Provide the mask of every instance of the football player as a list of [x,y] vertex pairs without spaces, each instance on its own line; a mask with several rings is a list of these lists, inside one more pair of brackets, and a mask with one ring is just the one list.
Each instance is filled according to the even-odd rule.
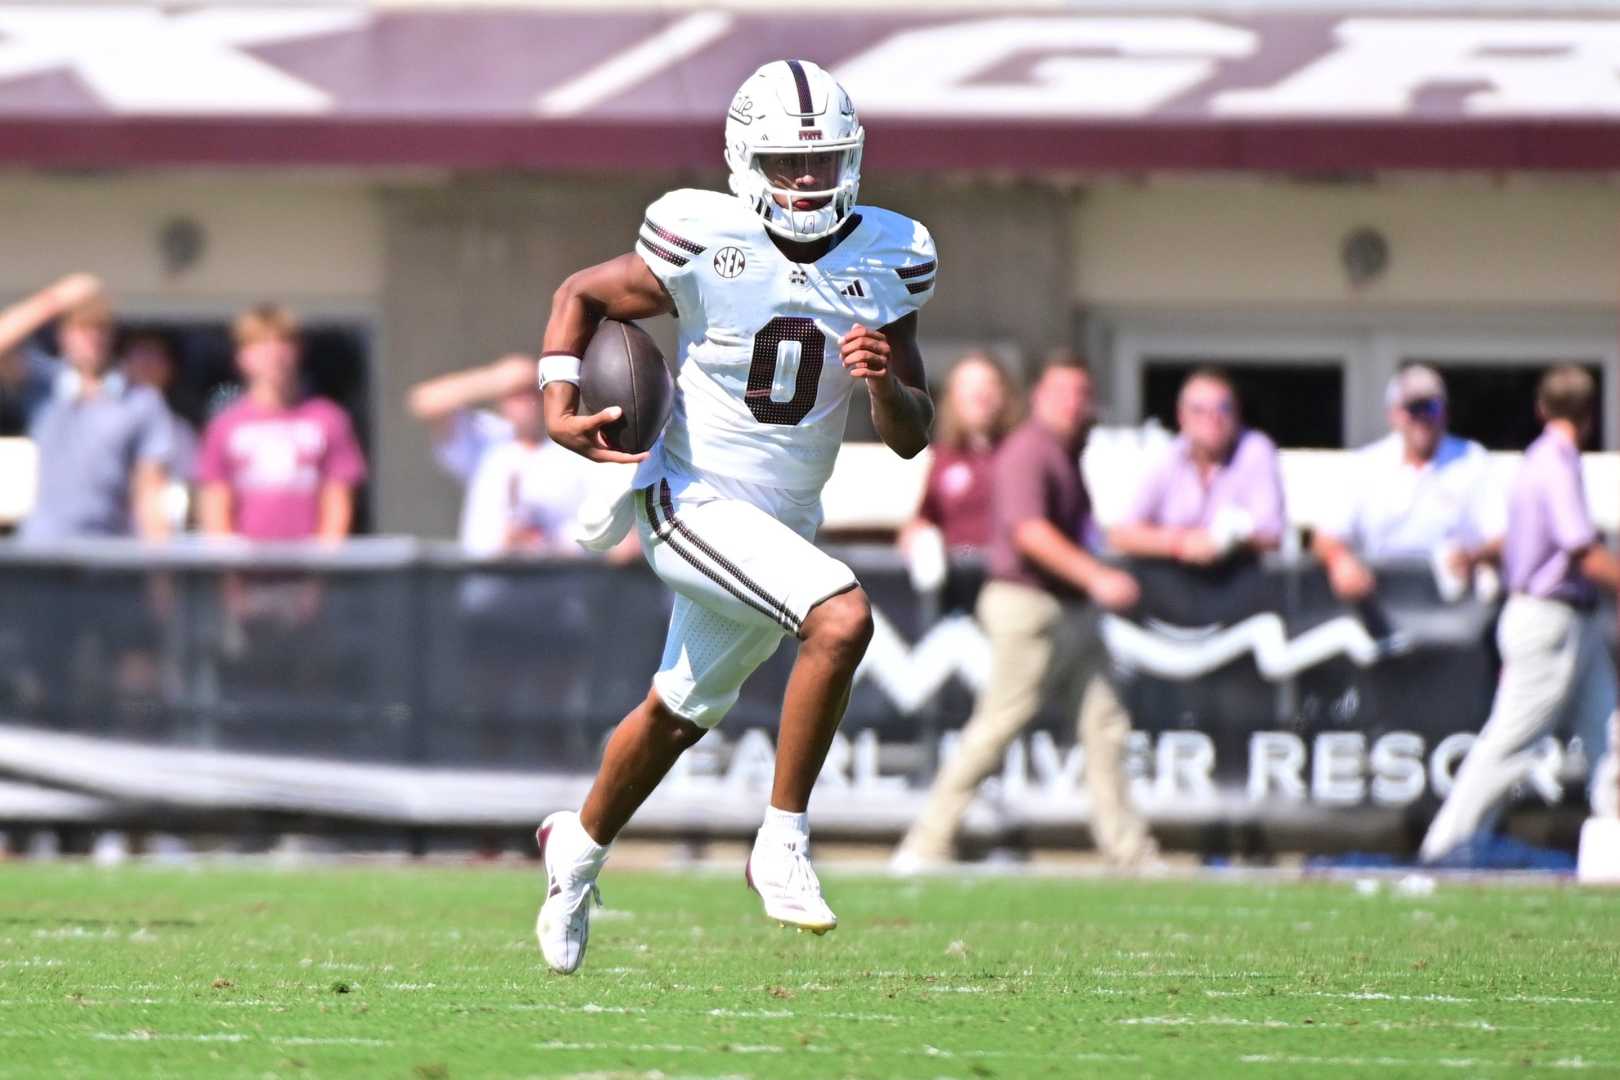
[[[808,857],[808,803],[872,632],[871,609],[850,568],[812,544],[821,519],[820,492],[834,465],[856,381],[866,384],[875,428],[886,445],[908,459],[926,447],[932,414],[917,343],[917,312],[932,296],[937,261],[929,232],[908,217],[856,203],[864,135],[847,92],[810,61],[766,63],[742,85],[729,107],[724,134],[731,194],[691,189],[671,191],[648,207],[633,252],[571,275],[554,295],[540,368],[548,428],[554,441],[597,462],[640,461],[634,484],[588,546],[610,546],[634,524],[653,569],[677,593],[660,668],[644,701],[617,725],[581,810],[549,815],[538,832],[549,884],[536,929],[544,959],[558,973],[577,971],[585,954],[595,882],[615,837],[680,756],[726,715],[747,678],[791,633],[801,642],[782,705],[772,797],[744,872],[771,919],[820,934],[837,926]],[[628,455],[609,449],[600,430],[620,415],[616,406],[588,416],[577,414],[579,358],[601,318],[641,319],[668,313],[679,320],[677,391],[672,416],[650,454]]]

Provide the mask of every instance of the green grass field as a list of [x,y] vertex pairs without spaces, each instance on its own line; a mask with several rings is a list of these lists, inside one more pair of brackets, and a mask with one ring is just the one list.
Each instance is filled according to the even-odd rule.
[[566,979],[545,972],[531,938],[539,872],[507,868],[171,869],[9,864],[0,867],[0,1076],[646,1076],[861,1077],[1196,1076],[1487,1076],[1536,1072],[1620,1075],[1620,895],[1577,889],[1442,884],[1432,896],[1360,895],[1348,882],[1290,883],[1001,879],[906,881],[825,875],[843,925],[825,939],[791,933],[763,920],[738,875],[608,872],[585,972]]

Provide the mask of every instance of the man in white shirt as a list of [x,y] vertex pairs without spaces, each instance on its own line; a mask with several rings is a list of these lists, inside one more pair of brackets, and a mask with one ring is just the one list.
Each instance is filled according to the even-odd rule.
[[[435,441],[435,456],[446,472],[467,485],[458,535],[467,553],[482,557],[514,554],[585,555],[573,538],[575,522],[593,490],[616,479],[583,458],[560,447],[547,438],[533,358],[514,354],[483,366],[426,381],[413,388],[408,399],[411,413],[430,426]],[[632,538],[624,550],[609,553],[613,562],[634,558],[639,552]]]
[[1495,557],[1506,529],[1505,497],[1490,475],[1488,454],[1480,444],[1448,433],[1446,388],[1439,374],[1432,368],[1416,364],[1399,370],[1387,386],[1386,397],[1391,434],[1355,452],[1344,498],[1334,516],[1317,527],[1312,548],[1326,566],[1334,593],[1349,602],[1367,598],[1377,585],[1367,562],[1400,558],[1432,560],[1443,577],[1462,588],[1481,564]]

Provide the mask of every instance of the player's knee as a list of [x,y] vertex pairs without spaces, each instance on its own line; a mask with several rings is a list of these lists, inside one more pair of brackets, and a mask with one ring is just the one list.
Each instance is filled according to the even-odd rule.
[[873,634],[874,624],[871,606],[865,591],[857,587],[825,599],[813,609],[805,627],[805,638],[823,645],[857,661],[863,656]]
[[666,706],[656,692],[650,692],[646,704],[648,711],[648,726],[654,737],[667,746],[682,752],[702,739],[708,730],[680,716]]

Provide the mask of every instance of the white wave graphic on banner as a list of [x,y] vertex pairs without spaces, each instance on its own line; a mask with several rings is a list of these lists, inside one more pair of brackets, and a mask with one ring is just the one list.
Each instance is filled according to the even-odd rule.
[[1341,655],[1364,668],[1410,647],[1404,636],[1375,640],[1357,618],[1339,616],[1289,639],[1283,619],[1275,613],[1260,613],[1219,631],[1190,631],[1178,628],[1180,635],[1208,634],[1199,638],[1172,637],[1111,615],[1104,618],[1101,628],[1107,648],[1117,662],[1130,669],[1172,680],[1188,680],[1214,671],[1250,652],[1262,677],[1278,682]]

